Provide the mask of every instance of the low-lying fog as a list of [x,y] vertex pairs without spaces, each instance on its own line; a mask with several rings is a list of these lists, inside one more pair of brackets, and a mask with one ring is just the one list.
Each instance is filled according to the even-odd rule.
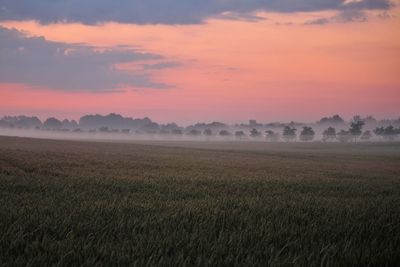
[[188,141],[248,141],[281,142],[313,142],[317,141],[328,142],[358,142],[381,141],[394,141],[399,140],[400,132],[400,120],[383,120],[379,121],[370,116],[363,118],[357,115],[349,122],[344,121],[338,114],[331,117],[325,117],[314,123],[302,123],[298,122],[282,123],[278,122],[263,124],[253,120],[243,124],[230,125],[219,122],[205,123],[198,123],[185,127],[178,126],[176,123],[160,124],[152,121],[148,118],[139,119],[125,118],[117,114],[110,114],[105,116],[99,115],[84,115],[78,122],[66,119],[62,121],[52,117],[42,122],[37,117],[17,116],[6,116],[0,119],[0,135],[26,137],[54,139],[109,140],[145,140]]

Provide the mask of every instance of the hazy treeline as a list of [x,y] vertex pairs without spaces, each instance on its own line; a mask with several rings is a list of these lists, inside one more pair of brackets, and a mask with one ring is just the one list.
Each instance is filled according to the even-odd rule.
[[287,141],[319,141],[330,142],[337,141],[341,142],[370,141],[396,141],[400,135],[400,118],[395,120],[378,120],[371,116],[364,117],[354,116],[351,121],[346,121],[337,114],[330,117],[324,117],[314,123],[291,122],[287,123],[277,122],[262,124],[253,119],[246,123],[231,125],[220,122],[198,123],[184,127],[175,123],[159,124],[148,118],[136,118],[124,117],[118,114],[112,113],[107,115],[86,115],[82,117],[78,121],[66,119],[62,120],[52,117],[42,122],[38,117],[18,116],[6,116],[0,119],[0,129],[14,132],[22,130],[34,130],[35,134],[44,133],[62,133],[85,134],[103,136],[119,137],[123,136],[140,137],[185,139],[228,140],[265,140],[270,142]]

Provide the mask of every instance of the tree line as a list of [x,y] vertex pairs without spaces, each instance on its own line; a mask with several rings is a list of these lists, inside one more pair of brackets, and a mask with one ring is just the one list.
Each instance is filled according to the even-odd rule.
[[[280,122],[265,124],[261,124],[254,120],[250,120],[248,124],[241,124],[231,126],[220,122],[204,123],[198,123],[185,127],[179,126],[175,123],[159,124],[148,118],[136,119],[122,116],[118,114],[112,113],[108,115],[86,115],[80,118],[79,122],[67,119],[59,120],[53,117],[49,118],[42,122],[36,117],[20,116],[6,116],[0,119],[0,127],[4,128],[45,130],[50,131],[100,133],[145,134],[169,135],[180,136],[184,135],[192,137],[196,137],[203,136],[207,138],[217,137],[227,139],[235,138],[241,140],[248,139],[265,140],[270,142],[287,141],[285,142],[296,141],[310,142],[317,139],[316,131],[312,126],[301,123],[290,122],[285,124]],[[378,121],[371,116],[363,118],[359,116],[354,116],[351,122],[347,124],[338,114],[331,117],[325,117],[314,124],[314,128],[318,128],[318,134],[319,140],[326,142],[331,142],[335,141],[346,142],[368,141],[377,137],[381,140],[392,141],[397,140],[400,134],[400,128],[393,125],[400,125],[400,120],[384,121]],[[369,129],[363,130],[368,123]]]

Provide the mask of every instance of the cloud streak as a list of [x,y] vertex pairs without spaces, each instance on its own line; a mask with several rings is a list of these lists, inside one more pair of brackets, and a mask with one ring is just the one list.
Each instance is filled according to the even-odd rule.
[[143,24],[193,24],[202,23],[205,19],[214,17],[227,19],[255,21],[261,19],[253,14],[260,11],[289,13],[287,12],[310,12],[328,10],[342,11],[347,10],[366,10],[370,9],[387,10],[393,5],[389,0],[292,0],[169,0],[120,0],[116,1],[108,0],[69,0],[59,1],[37,0],[0,0],[0,21],[11,20],[36,20],[43,24],[59,22],[78,22],[86,24],[96,24],[106,22],[112,22]]
[[323,25],[333,23],[337,23],[358,22],[366,22],[367,20],[367,16],[364,12],[357,10],[345,10],[334,16],[330,17],[319,18],[314,20],[311,20],[304,23],[307,25]]
[[117,48],[101,50],[82,44],[71,44],[49,41],[42,37],[29,37],[25,34],[13,29],[12,30],[0,27],[0,82],[29,84],[30,86],[73,91],[113,91],[124,87],[161,88],[169,87],[168,85],[152,81],[151,75],[147,70],[152,68],[144,68],[134,71],[120,70],[117,65],[121,63],[134,62],[138,63],[159,61],[159,66],[164,68],[177,66],[168,62],[164,64],[160,55],[141,52],[133,49]]

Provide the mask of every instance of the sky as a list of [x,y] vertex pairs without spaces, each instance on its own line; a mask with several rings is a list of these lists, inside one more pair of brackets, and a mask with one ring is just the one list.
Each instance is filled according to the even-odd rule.
[[36,115],[43,119],[52,116],[75,119],[85,114],[107,114],[113,112],[132,117],[149,117],[158,122],[175,122],[186,124],[197,122],[218,121],[233,123],[255,119],[262,122],[283,121],[314,121],[324,116],[338,114],[350,119],[354,114],[367,115],[371,114],[378,118],[399,118],[400,111],[400,2],[396,0],[163,0],[85,0],[50,1],[46,0],[0,0],[0,115]]

